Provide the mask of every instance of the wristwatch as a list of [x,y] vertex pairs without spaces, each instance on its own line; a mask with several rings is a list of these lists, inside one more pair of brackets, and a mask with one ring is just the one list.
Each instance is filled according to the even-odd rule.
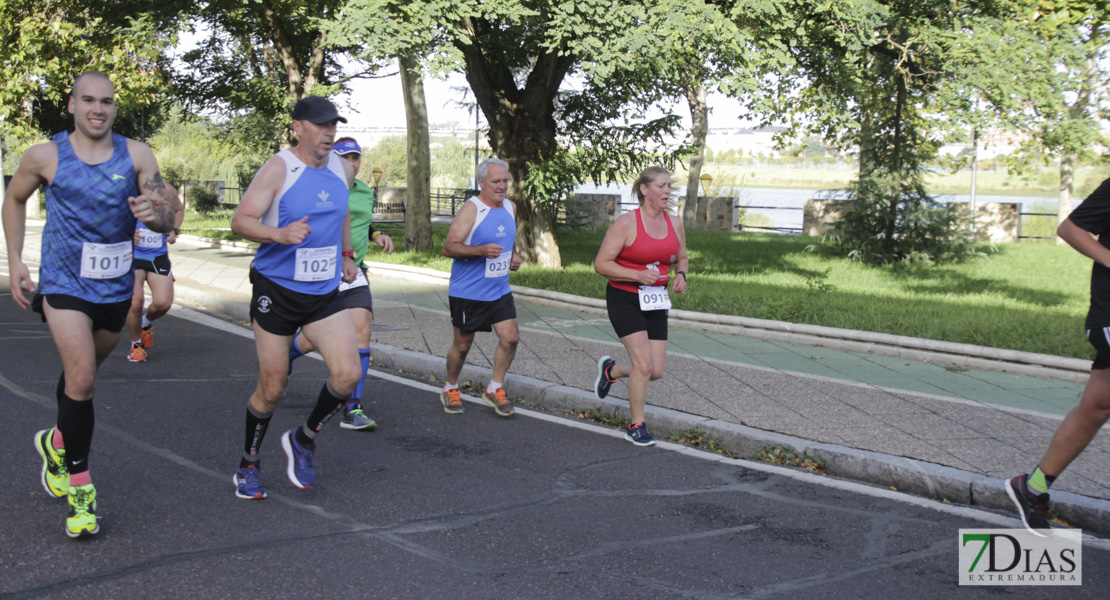
[[686,271],[684,271],[680,270],[676,273],[682,275],[685,279],[686,277]]

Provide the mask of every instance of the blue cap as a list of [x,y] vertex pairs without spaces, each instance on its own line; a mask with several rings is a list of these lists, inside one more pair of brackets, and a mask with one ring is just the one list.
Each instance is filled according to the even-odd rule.
[[333,149],[334,152],[339,155],[343,155],[351,153],[362,154],[359,144],[353,140],[344,140],[334,144]]

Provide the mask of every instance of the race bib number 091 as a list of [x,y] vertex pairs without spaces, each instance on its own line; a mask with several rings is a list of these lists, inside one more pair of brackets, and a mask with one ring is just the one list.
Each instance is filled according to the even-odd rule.
[[113,244],[83,243],[80,274],[82,278],[95,279],[110,279],[118,277],[130,272],[132,264],[132,240]]
[[297,281],[312,282],[332,279],[336,273],[337,251],[335,246],[320,248],[297,248],[296,253],[296,258],[294,278]]
[[485,277],[491,278],[507,276],[509,272],[511,252],[504,252],[497,258],[486,258],[486,266]]
[[669,310],[671,307],[671,303],[666,286],[640,286],[638,289],[639,302],[641,310]]

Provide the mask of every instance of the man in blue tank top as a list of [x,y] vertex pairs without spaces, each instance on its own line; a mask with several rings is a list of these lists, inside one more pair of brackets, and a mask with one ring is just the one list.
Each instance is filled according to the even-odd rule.
[[457,381],[477,331],[494,331],[500,339],[495,353],[491,379],[482,398],[499,416],[508,417],[515,412],[503,386],[504,379],[515,355],[519,335],[515,305],[510,289],[509,272],[519,269],[521,261],[514,250],[516,233],[515,204],[505,198],[509,180],[507,163],[490,157],[479,165],[476,174],[481,190],[478,196],[470,198],[456,214],[444,243],[443,255],[453,259],[449,288],[449,302],[454,333],[453,344],[447,355],[447,378],[440,399],[446,413],[457,414],[464,412]]
[[[94,424],[93,397],[96,388],[98,367],[116,346],[133,293],[132,239],[136,218],[156,233],[171,231],[179,202],[175,190],[164,182],[149,146],[111,132],[116,110],[113,84],[105,74],[89,71],[74,80],[67,111],[74,115],[75,131],[56,134],[50,141],[30,147],[23,155],[6,193],[2,209],[13,297],[21,308],[33,307],[48,324],[64,368],[57,386],[58,415],[55,427],[37,432],[34,443],[43,461],[42,482],[48,494],[69,499],[65,533],[74,538],[98,534],[96,490],[91,481],[88,462]],[[40,185],[45,189],[48,216],[43,236],[37,295],[27,298],[37,289],[22,258],[26,221],[26,203]]]
[[[171,263],[168,251],[168,244],[174,244],[184,217],[184,210],[182,205],[175,214],[174,229],[165,234],[152,231],[140,221],[136,221],[133,243],[134,271],[135,280],[133,296],[126,321],[131,346],[127,359],[132,362],[145,362],[153,343],[153,322],[168,313],[173,304],[174,294],[174,279],[171,273]],[[150,288],[152,301],[149,307],[145,307],[145,286]]]
[[359,381],[360,360],[353,322],[338,291],[340,281],[352,282],[358,273],[351,244],[348,200],[355,173],[350,163],[331,153],[338,120],[345,122],[328,99],[311,95],[298,101],[292,113],[292,128],[298,139],[297,145],[274,156],[257,172],[231,219],[232,232],[260,244],[249,275],[253,286],[251,316],[259,363],[259,381],[247,405],[244,450],[233,480],[238,498],[261,499],[267,495],[260,482],[260,446],[287,380],[291,345],[298,327],[316,343],[329,371],[329,379],[320,391],[315,407],[304,424],[283,434],[280,440],[287,459],[286,475],[294,485],[305,490],[314,486],[313,461],[317,435],[325,423],[343,406]]

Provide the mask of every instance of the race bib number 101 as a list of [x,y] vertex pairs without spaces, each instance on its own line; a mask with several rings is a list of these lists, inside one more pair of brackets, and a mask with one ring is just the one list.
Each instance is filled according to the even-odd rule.
[[82,278],[95,279],[110,279],[122,276],[131,270],[132,262],[132,240],[113,244],[83,243],[80,274]]

